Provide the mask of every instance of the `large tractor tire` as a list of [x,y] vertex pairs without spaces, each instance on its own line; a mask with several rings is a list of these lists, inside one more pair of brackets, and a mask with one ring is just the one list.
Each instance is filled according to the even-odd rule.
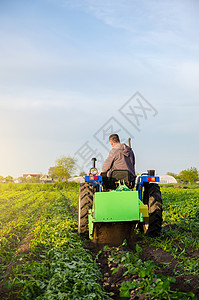
[[93,208],[92,207],[93,201],[93,197],[95,190],[96,192],[96,188],[94,188],[92,184],[88,183],[81,183],[79,189],[79,200],[78,219],[78,233],[81,234],[88,234],[89,230],[88,225],[88,215],[89,209]]
[[148,236],[152,237],[156,237],[160,235],[161,234],[162,222],[162,204],[161,193],[159,185],[154,183],[147,183],[144,187],[144,194],[143,198],[144,204],[148,204],[149,216],[149,223],[147,227],[145,225],[146,230],[145,232]]

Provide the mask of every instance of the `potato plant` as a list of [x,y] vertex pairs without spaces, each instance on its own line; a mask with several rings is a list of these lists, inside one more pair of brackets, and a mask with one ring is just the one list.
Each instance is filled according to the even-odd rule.
[[[29,251],[27,254],[15,255],[17,248],[17,243],[12,246],[12,252],[7,246],[6,251],[10,253],[9,258],[12,254],[20,263],[14,265],[13,272],[4,284],[8,291],[1,298],[8,299],[13,296],[17,299],[81,299],[85,298],[90,299],[109,299],[109,297],[104,291],[99,282],[103,279],[96,261],[95,263],[90,252],[84,248],[77,232],[77,212],[75,212],[75,208],[78,196],[77,189],[72,187],[66,190],[62,188],[49,191],[36,191],[32,190],[27,193],[12,192],[10,200],[13,205],[15,214],[7,224],[9,227],[12,221],[16,224],[22,224],[16,228],[22,233],[27,224],[32,225],[31,232],[34,236],[30,242],[29,247]],[[12,232],[13,227],[10,231],[10,237]],[[5,276],[6,271],[1,277]],[[21,194],[24,200],[20,198]],[[5,229],[1,234],[5,233]],[[9,194],[6,190],[7,196]]]
[[[16,185],[10,184],[0,186],[0,258],[1,284],[0,299],[36,299],[40,300],[61,299],[119,299],[119,297],[130,299],[197,299],[199,282],[199,241],[198,237],[199,227],[198,215],[199,195],[199,188],[180,189],[174,188],[161,188],[163,203],[163,225],[161,237],[153,239],[136,230],[135,238],[136,244],[135,249],[129,249],[125,242],[121,247],[105,247],[96,256],[86,249],[84,241],[80,239],[77,230],[78,184],[58,183],[60,184],[36,184]],[[19,249],[30,233],[31,237],[28,244],[28,251],[19,253]]]

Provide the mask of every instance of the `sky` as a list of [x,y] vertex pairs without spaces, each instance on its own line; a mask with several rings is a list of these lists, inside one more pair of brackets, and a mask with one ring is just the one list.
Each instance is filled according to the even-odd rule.
[[100,169],[111,148],[107,141],[110,133],[118,133],[123,143],[129,138],[136,157],[136,171],[140,173],[150,169],[155,169],[157,174],[162,175],[168,172],[177,173],[193,166],[199,170],[199,137],[199,31],[199,0],[41,0],[0,0],[0,144],[0,175],[18,177],[25,173],[48,173],[48,169],[55,165],[56,159],[66,155],[76,159],[76,176],[83,170],[87,172],[92,165],[91,158],[97,157],[97,167]]

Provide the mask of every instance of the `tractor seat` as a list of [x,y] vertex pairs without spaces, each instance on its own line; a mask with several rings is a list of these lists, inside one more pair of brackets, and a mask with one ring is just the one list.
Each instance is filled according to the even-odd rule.
[[131,189],[133,188],[135,183],[133,182],[131,182],[131,178],[130,173],[128,170],[113,170],[111,173],[111,174],[110,178],[107,178],[104,172],[102,175],[103,177],[103,182],[106,187],[106,189],[111,189],[115,190],[116,189],[118,185],[117,182],[120,181],[121,181],[122,184],[123,182]]
[[110,176],[113,181],[115,182],[121,180],[119,181],[124,181],[126,183],[130,182],[130,172],[127,170],[114,170],[111,172],[111,176]]
[[117,182],[120,181],[121,181],[122,184],[123,182],[131,189],[133,189],[135,184],[135,179],[132,183],[131,174],[128,170],[114,170],[111,173],[111,177],[110,177],[112,184],[114,184],[116,189],[117,185]]

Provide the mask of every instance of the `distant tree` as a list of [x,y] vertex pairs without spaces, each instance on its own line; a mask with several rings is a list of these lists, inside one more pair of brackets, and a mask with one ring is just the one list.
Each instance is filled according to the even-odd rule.
[[22,177],[20,177],[17,179],[23,183],[27,182],[26,177],[21,176]]
[[54,179],[54,178],[58,178],[59,181],[64,180],[62,179],[67,180],[70,176],[71,178],[71,175],[75,169],[75,159],[68,156],[63,156],[59,158],[55,161],[55,166],[49,168],[49,173],[48,171],[49,176]]
[[35,176],[31,176],[30,178],[26,179],[26,182],[31,183],[40,183],[40,177],[38,176],[33,177]]
[[173,176],[174,178],[178,175],[176,174],[171,172],[167,172],[167,175]]
[[50,167],[48,171],[48,175],[53,179],[55,179],[56,178],[55,167]]
[[84,172],[80,172],[79,176],[86,176],[87,174],[83,171]]
[[3,176],[0,176],[0,182],[3,182],[4,178]]
[[180,182],[181,180],[180,176],[176,174],[171,172],[167,172],[167,175],[169,175],[173,177],[178,181],[176,182]]
[[6,183],[13,182],[13,177],[8,175],[9,176],[5,177],[5,179]]
[[195,167],[191,167],[191,168],[184,170],[183,169],[180,173],[180,177],[183,181],[187,182],[192,183],[198,180],[198,172],[196,168]]

